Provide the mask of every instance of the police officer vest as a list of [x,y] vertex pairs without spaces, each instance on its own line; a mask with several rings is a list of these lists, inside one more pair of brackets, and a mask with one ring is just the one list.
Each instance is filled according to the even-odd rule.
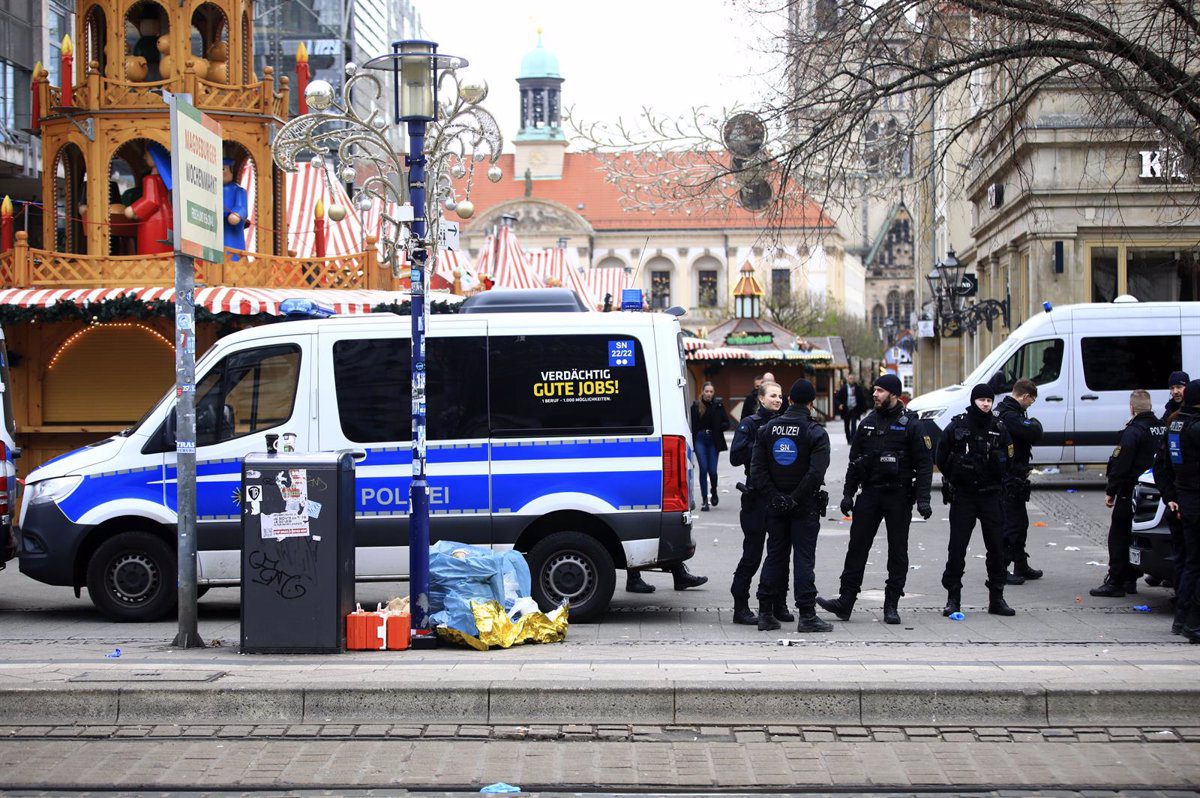
[[1175,471],[1177,483],[1193,483],[1200,479],[1200,452],[1196,445],[1196,435],[1191,434],[1191,427],[1199,421],[1200,417],[1191,414],[1177,416],[1170,423],[1166,434],[1168,453]]
[[807,415],[792,415],[784,414],[765,423],[760,433],[768,436],[769,453],[767,459],[767,468],[771,481],[778,490],[789,492],[799,486],[809,467],[811,452],[811,428],[814,424]]
[[957,487],[977,491],[997,490],[1001,485],[1008,454],[1003,445],[998,421],[993,416],[987,428],[977,429],[970,421],[966,413],[955,416],[951,438],[951,481]]
[[894,420],[886,421],[876,412],[860,425],[857,435],[863,438],[862,446],[867,459],[865,484],[879,487],[906,485],[911,481],[913,474],[908,445],[909,425],[915,422],[916,415],[903,410]]

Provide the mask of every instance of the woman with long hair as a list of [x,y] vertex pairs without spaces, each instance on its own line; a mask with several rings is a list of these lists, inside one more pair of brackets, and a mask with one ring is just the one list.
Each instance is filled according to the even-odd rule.
[[704,382],[699,397],[691,406],[691,429],[700,473],[699,484],[702,501],[701,511],[709,511],[710,505],[716,507],[719,502],[717,489],[718,479],[718,455],[727,449],[724,432],[731,428],[732,424],[720,398],[715,396],[715,390],[712,382]]

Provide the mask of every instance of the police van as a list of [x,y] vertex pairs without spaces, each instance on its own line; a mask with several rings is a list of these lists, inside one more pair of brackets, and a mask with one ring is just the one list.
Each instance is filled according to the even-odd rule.
[[[546,608],[568,600],[574,621],[595,619],[605,611],[613,594],[617,569],[671,565],[693,556],[690,449],[681,330],[675,315],[653,313],[487,312],[431,315],[427,343],[427,428],[432,540],[447,539],[523,552],[531,565],[534,597]],[[240,463],[247,454],[266,451],[268,438],[294,434],[296,451],[358,450],[356,519],[357,579],[388,582],[408,576],[408,490],[411,474],[410,319],[392,313],[275,323],[230,334],[203,356],[196,370],[198,579],[201,588],[240,584]],[[150,621],[172,612],[176,598],[176,462],[173,389],[137,425],[117,436],[48,461],[28,475],[19,526],[20,570],[47,584],[86,588],[101,613],[117,621]]]
[[16,428],[12,404],[12,388],[10,380],[8,356],[4,334],[0,328],[0,410],[3,414],[0,424],[0,569],[4,568],[6,562],[15,556],[17,547],[12,520],[12,509],[16,505],[19,482],[16,477],[15,459],[21,454],[15,445]]
[[1121,296],[1111,303],[1082,304],[1051,308],[1023,322],[963,382],[914,397],[908,408],[941,430],[968,405],[971,386],[994,379],[997,393],[1010,391],[1018,378],[1029,378],[1039,387],[1037,401],[1029,413],[1042,423],[1044,435],[1032,451],[1033,462],[1043,464],[1106,464],[1129,415],[1129,395],[1133,389],[1148,389],[1158,413],[1169,398],[1166,383],[1172,371],[1195,369],[1200,362],[1200,302],[1139,302],[1131,296]]

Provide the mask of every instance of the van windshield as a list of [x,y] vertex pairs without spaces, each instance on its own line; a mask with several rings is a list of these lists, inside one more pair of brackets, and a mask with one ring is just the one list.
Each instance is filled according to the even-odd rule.
[[16,435],[16,427],[12,403],[12,386],[10,378],[8,357],[4,339],[0,338],[0,387],[2,387],[2,398],[5,427],[11,437]]
[[962,384],[971,386],[988,381],[1008,358],[1021,338],[1010,334],[1001,345],[994,349],[990,355],[984,359],[978,367],[964,380]]

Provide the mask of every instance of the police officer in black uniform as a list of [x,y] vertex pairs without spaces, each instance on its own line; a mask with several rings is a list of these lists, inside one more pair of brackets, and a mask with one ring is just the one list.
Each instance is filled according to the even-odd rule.
[[757,436],[751,463],[751,486],[766,501],[768,538],[767,554],[758,589],[759,609],[758,627],[760,631],[779,629],[780,623],[774,616],[776,605],[787,592],[786,564],[789,550],[793,553],[795,599],[799,617],[797,632],[824,632],[832,630],[832,626],[816,616],[815,551],[821,515],[828,497],[821,489],[830,460],[830,444],[827,432],[812,420],[812,404],[816,395],[814,385],[806,379],[798,379],[789,390],[790,407],[783,414],[763,424]]
[[948,616],[961,610],[961,590],[967,549],[976,521],[980,524],[986,551],[987,586],[989,590],[988,613],[1006,616],[1016,615],[1003,596],[1007,576],[1003,551],[1003,524],[1000,496],[1002,484],[1008,473],[1013,446],[1006,428],[992,412],[994,392],[988,384],[978,384],[972,389],[971,402],[966,413],[956,416],[945,430],[938,445],[936,463],[943,476],[944,499],[950,506],[950,533],[947,562],[941,581],[949,596],[942,615]]
[[[834,599],[817,598],[821,607],[847,622],[863,581],[867,559],[881,522],[886,522],[888,543],[887,578],[885,589],[884,619],[887,624],[899,624],[898,599],[902,596],[908,571],[908,541],[914,501],[923,518],[928,519],[932,514],[930,499],[932,472],[932,439],[922,434],[917,414],[906,410],[898,397],[904,391],[898,376],[887,374],[876,380],[872,397],[874,408],[859,425],[851,446],[841,509],[844,514],[853,516],[849,545],[841,578],[840,595]],[[856,502],[854,496],[860,486],[864,489]]]
[[1027,580],[1035,580],[1043,577],[1043,572],[1030,566],[1026,544],[1029,524],[1028,514],[1026,505],[1031,495],[1031,484],[1028,478],[1031,470],[1031,449],[1040,439],[1043,433],[1042,426],[1036,418],[1030,418],[1027,413],[1036,400],[1038,392],[1037,385],[1030,379],[1019,379],[1014,384],[1010,394],[997,404],[996,413],[1013,440],[1013,455],[1011,459],[1009,476],[1003,485],[1001,501],[1006,566],[1011,565],[1013,571],[1006,576],[1007,584],[1021,585]]
[[[1179,590],[1187,555],[1181,519],[1175,513],[1166,513],[1170,533],[1174,562],[1174,583],[1176,587],[1176,608],[1179,604]],[[1168,382],[1169,399],[1166,404],[1161,419],[1164,429],[1168,426],[1174,415],[1183,405],[1183,395],[1190,378],[1187,372],[1177,371],[1171,373]]]
[[1200,380],[1192,380],[1186,386],[1180,410],[1174,414],[1167,427],[1164,444],[1155,459],[1154,470],[1156,483],[1169,512],[1181,520],[1187,558],[1176,591],[1177,600],[1172,632],[1185,635],[1192,643],[1200,643]]
[[[729,455],[731,465],[744,465],[746,480],[737,487],[742,490],[740,522],[744,536],[742,556],[734,572],[731,590],[734,601],[733,623],[756,626],[759,617],[748,607],[751,582],[762,561],[766,534],[766,507],[761,495],[750,489],[750,464],[757,435],[761,426],[779,413],[783,399],[780,386],[772,381],[762,381],[757,389],[757,411],[740,422],[735,432]],[[788,612],[786,598],[781,596],[775,608],[776,620],[791,622],[796,618]]]
[[1152,399],[1147,391],[1139,389],[1132,392],[1130,398],[1131,418],[1122,431],[1117,445],[1109,459],[1107,467],[1106,506],[1113,508],[1108,536],[1109,569],[1102,585],[1089,591],[1091,596],[1116,598],[1136,593],[1137,572],[1133,570],[1129,560],[1134,510],[1132,499],[1133,490],[1140,475],[1153,465],[1155,455],[1161,447],[1166,428],[1152,410]]

